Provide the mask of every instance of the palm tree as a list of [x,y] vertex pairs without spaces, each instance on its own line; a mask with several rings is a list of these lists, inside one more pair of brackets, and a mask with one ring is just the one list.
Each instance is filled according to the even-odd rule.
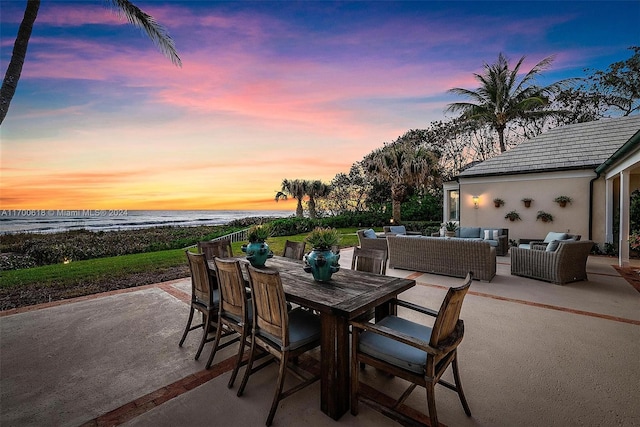
[[302,180],[293,180],[283,179],[281,186],[281,191],[278,191],[275,197],[275,201],[277,202],[281,199],[287,200],[288,196],[290,196],[297,200],[296,217],[303,218],[303,213],[302,200],[305,194],[305,182]]
[[367,170],[382,181],[389,182],[391,189],[393,223],[401,224],[401,203],[405,200],[409,188],[425,184],[428,178],[436,174],[438,161],[437,154],[421,145],[417,146],[413,141],[401,137],[394,142],[374,151],[365,158],[364,162],[367,166]]
[[539,62],[519,80],[518,75],[525,56],[521,57],[513,69],[509,69],[508,59],[500,52],[497,62],[491,65],[484,63],[484,74],[473,74],[482,85],[476,90],[470,90],[462,88],[452,88],[449,92],[468,97],[471,101],[452,103],[448,105],[447,111],[454,112],[461,112],[464,118],[488,124],[498,132],[500,152],[506,151],[504,133],[508,123],[517,118],[541,117],[547,115],[555,115],[562,112],[541,109],[549,103],[549,96],[560,90],[573,79],[564,80],[545,87],[540,87],[534,84],[534,80],[541,72],[549,67],[554,60],[553,56],[548,57]]
[[[18,84],[25,59],[33,25],[37,17],[40,4],[40,0],[27,0],[27,3],[24,16],[18,31],[10,62],[7,68],[0,92],[0,124],[2,124],[7,113]],[[157,23],[154,18],[144,12],[127,0],[106,0],[112,6],[123,13],[130,23],[143,29],[161,51],[165,55],[177,66],[181,66],[181,62],[172,39],[168,34],[164,27]]]
[[326,198],[331,191],[331,187],[319,180],[314,180],[312,181],[304,181],[305,192],[309,197],[308,205],[310,218],[317,218],[316,203],[316,198]]

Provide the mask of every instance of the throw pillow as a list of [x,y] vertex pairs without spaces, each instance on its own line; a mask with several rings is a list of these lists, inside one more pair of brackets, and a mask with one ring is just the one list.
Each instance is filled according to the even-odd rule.
[[492,240],[498,240],[499,232],[499,230],[492,230],[492,234],[493,238]]
[[364,231],[364,236],[367,238],[377,238],[377,236],[374,230],[372,229],[368,229]]
[[546,243],[551,242],[554,240],[564,240],[567,238],[567,234],[565,233],[553,232],[549,232],[545,238],[544,241]]
[[484,240],[491,240],[491,230],[484,230]]
[[484,240],[498,240],[499,232],[499,230],[495,230],[487,229],[489,230],[484,230]]
[[549,242],[546,248],[547,253],[548,252],[552,252],[556,251],[559,245],[559,241],[558,240],[554,240],[550,242]]
[[392,233],[403,235],[406,235],[406,227],[403,225],[399,226],[391,226],[389,227],[389,231]]

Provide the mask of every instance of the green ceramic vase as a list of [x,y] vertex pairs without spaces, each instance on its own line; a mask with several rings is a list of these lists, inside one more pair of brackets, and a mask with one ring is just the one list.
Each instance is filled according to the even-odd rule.
[[311,273],[316,281],[322,282],[326,282],[330,280],[333,273],[337,272],[340,267],[338,262],[341,255],[335,253],[330,250],[315,250],[315,249],[304,256],[305,265],[304,270]]
[[241,250],[247,254],[246,258],[252,266],[257,267],[261,267],[265,265],[267,259],[273,257],[273,254],[268,245],[264,242],[254,242],[242,246]]

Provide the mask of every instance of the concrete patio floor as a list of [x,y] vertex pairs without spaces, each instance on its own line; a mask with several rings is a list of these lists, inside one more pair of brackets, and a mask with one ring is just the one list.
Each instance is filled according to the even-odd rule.
[[[191,332],[182,348],[177,346],[188,314],[190,279],[186,279],[0,313],[0,426],[71,426],[88,425],[167,426],[264,426],[277,376],[273,365],[252,376],[243,398],[236,397],[236,389],[226,388],[237,346],[219,352],[211,370],[204,370],[211,344],[207,345],[199,361],[193,359],[200,332]],[[440,386],[435,393],[440,423],[449,426],[640,426],[640,295],[612,266],[617,259],[591,256],[588,263],[589,280],[560,286],[510,275],[509,256],[498,258],[498,274],[490,283],[474,281],[460,314],[465,322],[465,337],[459,349],[461,379],[473,416],[467,418],[455,393]],[[281,402],[273,426],[396,426],[395,422],[362,404],[357,418],[348,413],[335,422],[319,410],[320,384],[315,384]],[[418,284],[400,297],[437,310],[449,286],[461,284],[462,279],[390,269],[387,275],[416,278]],[[404,381],[382,375],[367,367],[361,381],[392,396],[400,395]],[[425,412],[425,390],[417,388],[406,403]],[[341,265],[349,269],[351,250],[342,250]]]

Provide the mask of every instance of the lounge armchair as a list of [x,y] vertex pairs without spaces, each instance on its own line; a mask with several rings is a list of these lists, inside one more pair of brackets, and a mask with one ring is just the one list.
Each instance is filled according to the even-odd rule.
[[511,274],[551,282],[560,285],[571,282],[583,280],[587,280],[586,265],[589,254],[593,246],[593,241],[565,241],[558,242],[558,247],[555,251],[549,250],[551,246],[544,250],[534,250],[523,248],[511,248]]
[[357,234],[359,241],[359,246],[363,249],[372,249],[383,250],[388,253],[387,242],[386,237],[377,235],[371,228],[367,230],[358,230]]

